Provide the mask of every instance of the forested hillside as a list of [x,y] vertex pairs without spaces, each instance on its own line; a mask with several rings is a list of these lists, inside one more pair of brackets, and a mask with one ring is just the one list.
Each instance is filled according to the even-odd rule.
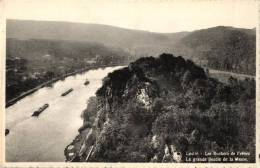
[[18,96],[22,93],[56,77],[60,77],[66,74],[74,72],[90,66],[97,65],[109,66],[117,64],[118,65],[123,65],[129,62],[131,58],[129,54],[120,49],[106,47],[102,44],[86,42],[78,42],[51,40],[33,39],[27,40],[7,39],[6,62],[6,99],[7,101]]
[[[125,29],[111,26],[94,24],[59,22],[37,21],[8,20],[7,23],[7,81],[7,100],[14,98],[22,92],[40,84],[42,82],[66,73],[72,72],[92,64],[110,65],[114,63],[123,65],[139,58],[166,52],[174,53],[190,59],[198,65],[214,69],[254,75],[255,74],[256,40],[255,29],[242,29],[222,26],[190,32],[168,33],[156,33],[144,31]],[[20,89],[24,87],[28,89]]]
[[[228,84],[224,84],[213,78],[209,78],[202,68],[196,65],[191,60],[186,60],[181,57],[176,57],[170,54],[162,54],[158,58],[150,57],[142,58],[132,63],[127,67],[115,71],[109,74],[103,81],[103,85],[97,92],[95,98],[92,98],[82,116],[84,120],[84,125],[79,129],[80,135],[70,145],[77,147],[78,151],[75,151],[75,157],[71,158],[67,155],[69,149],[65,148],[65,153],[67,160],[78,161],[85,161],[88,155],[87,161],[124,162],[186,162],[187,153],[192,152],[197,152],[203,155],[205,151],[225,152],[240,151],[250,152],[246,162],[254,162],[255,156],[255,81],[248,79],[239,81],[231,77]],[[89,156],[89,151],[92,145],[92,151]]]
[[173,50],[181,54],[183,54],[194,60],[197,63],[215,69],[240,73],[249,74],[255,74],[256,42],[256,33],[255,29],[242,29],[230,27],[219,26],[214,28],[206,29],[195,31],[191,33],[183,38],[178,42]]
[[74,41],[81,41],[95,43],[100,43],[107,47],[119,48],[131,54],[134,60],[141,57],[153,55],[158,55],[164,52],[169,52],[184,56],[192,60],[197,64],[216,69],[241,73],[251,74],[251,75],[255,74],[256,33],[256,29],[246,29],[221,26],[189,32],[165,33],[157,33],[145,31],[127,29],[106,25],[79,23],[61,22],[47,21],[7,20],[7,38],[13,38],[26,40],[31,39],[38,39]]
[[41,39],[56,40],[79,41],[101,43],[106,46],[111,47],[120,48],[133,54],[142,55],[151,54],[165,51],[169,51],[170,47],[177,41],[187,34],[187,32],[175,33],[159,33],[144,31],[121,28],[113,26],[96,24],[78,23],[63,22],[47,21],[13,20],[7,20],[7,38],[28,39]]

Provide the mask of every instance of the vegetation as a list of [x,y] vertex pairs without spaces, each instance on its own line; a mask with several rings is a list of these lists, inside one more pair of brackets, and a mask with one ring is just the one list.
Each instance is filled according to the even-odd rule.
[[204,66],[215,69],[221,70],[254,75],[255,73],[256,44],[256,34],[255,29],[239,29],[231,27],[218,26],[213,28],[195,31],[186,36],[180,40],[176,47],[172,49],[182,55],[186,55],[198,63]]
[[[141,57],[153,55],[158,55],[164,52],[168,52],[186,56],[186,59],[190,59],[202,66],[206,66],[210,68],[221,70],[254,75],[255,71],[256,45],[256,29],[246,29],[221,26],[189,32],[167,33],[155,33],[144,31],[133,30],[104,25],[78,23],[58,22],[14,20],[7,20],[7,38],[12,38],[28,40],[30,39],[68,41],[89,42],[102,44],[110,47],[119,48],[130,53],[132,56],[131,61]],[[72,51],[74,52],[63,52],[61,56],[70,54],[76,58],[78,51],[84,50],[80,47]],[[56,50],[49,50],[54,52]]]
[[92,65],[98,66],[103,65],[107,66],[117,64],[121,65],[128,61],[129,54],[119,49],[108,48],[100,44],[95,43],[49,40],[29,40],[7,39],[6,79],[6,102],[18,96],[22,93],[35,87],[51,79],[65,75],[91,66]]
[[83,125],[80,129],[79,127],[79,131],[81,134],[81,131],[86,129],[87,128],[91,128],[93,123],[94,123],[95,118],[98,110],[97,106],[98,104],[97,105],[97,100],[95,96],[91,97],[90,97],[88,101],[88,105],[87,109],[85,109],[82,113],[81,117],[83,120]]
[[[94,149],[89,161],[130,162],[161,162],[176,161],[166,159],[165,146],[174,146],[181,155],[184,163],[186,152],[200,152],[211,151],[221,152],[244,151],[251,152],[248,162],[254,162],[255,154],[255,81],[251,79],[241,81],[234,78],[230,78],[229,83],[225,84],[208,77],[202,69],[189,60],[185,60],[181,57],[175,57],[170,54],[162,54],[158,58],[150,57],[142,58],[132,63],[127,67],[109,74],[103,81],[103,85],[97,92],[97,100],[90,106],[86,109],[92,117],[95,112],[97,121],[92,123],[93,134],[96,140]],[[89,117],[85,111],[83,116],[86,121]],[[93,105],[99,106],[98,111]]]

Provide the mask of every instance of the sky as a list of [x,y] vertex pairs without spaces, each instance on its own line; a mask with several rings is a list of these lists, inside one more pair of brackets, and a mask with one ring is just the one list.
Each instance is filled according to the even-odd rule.
[[245,28],[252,28],[257,27],[257,22],[258,6],[256,0],[173,0],[5,0],[5,11],[7,19],[37,20],[60,21],[91,23],[110,25],[126,28],[166,33],[172,32],[189,31],[218,26],[229,26]]

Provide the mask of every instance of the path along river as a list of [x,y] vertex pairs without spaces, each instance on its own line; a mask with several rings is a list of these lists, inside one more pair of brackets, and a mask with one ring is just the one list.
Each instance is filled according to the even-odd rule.
[[[81,74],[67,77],[65,80],[54,83],[52,87],[45,87],[26,97],[6,109],[6,128],[10,130],[10,132],[6,137],[6,162],[62,162],[65,160],[64,153],[64,149],[75,137],[78,133],[77,130],[82,124],[82,120],[80,116],[82,112],[87,106],[88,97],[94,96],[96,91],[102,84],[102,80],[108,73],[121,67],[109,67],[107,68],[90,70]],[[49,107],[41,113],[39,117],[31,117],[32,113],[45,104],[45,103],[49,103]],[[71,93],[61,98],[61,94],[71,88],[75,89]],[[90,82],[89,85],[83,85],[87,78]]]

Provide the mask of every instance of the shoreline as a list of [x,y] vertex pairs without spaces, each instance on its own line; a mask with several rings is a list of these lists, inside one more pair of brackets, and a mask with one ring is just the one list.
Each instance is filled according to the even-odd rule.
[[54,78],[37,86],[36,87],[24,92],[17,97],[14,98],[5,103],[5,108],[7,108],[13,105],[18,101],[29,95],[48,85],[52,84],[64,78],[84,72],[94,69],[110,67],[121,66],[125,66],[123,65],[116,64],[113,64],[109,65],[103,65],[95,66],[91,66],[78,70],[77,71],[62,75],[62,76]]
[[[113,64],[111,65],[106,65],[92,66],[78,70],[77,71],[66,74],[59,77],[53,78],[53,79],[43,83],[37,86],[36,87],[22,93],[19,96],[12,99],[5,103],[5,108],[7,108],[11,106],[16,103],[16,102],[29,95],[46,86],[50,84],[52,84],[60,80],[69,76],[76,75],[74,74],[85,72],[93,69],[109,67],[120,66],[125,66],[123,65]],[[210,72],[210,74],[221,74],[233,76],[237,78],[239,78],[238,77],[255,79],[255,76],[252,75],[242,74],[231,72],[222,71],[214,69],[210,69],[208,68]]]

